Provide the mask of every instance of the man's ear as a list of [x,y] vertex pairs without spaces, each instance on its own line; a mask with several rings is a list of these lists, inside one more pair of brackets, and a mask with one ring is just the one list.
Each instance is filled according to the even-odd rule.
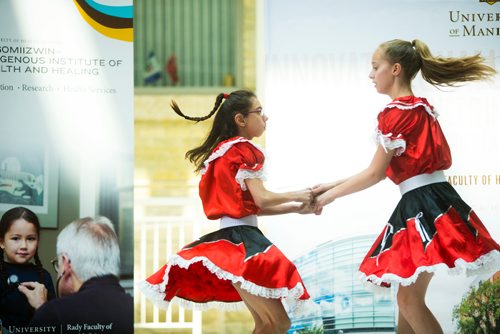
[[62,275],[71,273],[72,271],[71,261],[64,255],[62,255],[63,272],[60,274]]
[[3,250],[5,247],[5,242],[3,238],[1,239],[0,240],[0,248]]
[[236,115],[235,113],[234,119],[235,123],[240,127],[245,127],[246,125],[246,120],[243,114],[241,113],[237,113]]

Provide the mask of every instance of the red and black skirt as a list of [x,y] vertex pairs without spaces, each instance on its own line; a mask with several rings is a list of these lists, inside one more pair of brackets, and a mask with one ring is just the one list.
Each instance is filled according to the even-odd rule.
[[244,225],[223,228],[206,235],[182,248],[177,254],[170,258],[168,263],[142,283],[141,290],[154,303],[165,309],[172,300],[184,307],[201,310],[214,307],[229,310],[239,309],[244,303],[232,284],[240,284],[241,288],[254,295],[268,298],[281,299],[289,311],[296,312],[304,303],[299,302],[309,300],[309,296],[295,266],[278,248],[269,241],[257,227]]
[[392,284],[400,284],[407,286],[415,282],[421,272],[433,272],[440,268],[445,268],[451,273],[459,273],[465,270],[468,275],[486,273],[493,273],[500,269],[500,247],[493,239],[474,211],[464,202],[452,186],[447,182],[440,182],[423,186],[405,193],[398,204],[383,231],[378,237],[361,264],[359,270],[364,281],[383,287],[388,287]]

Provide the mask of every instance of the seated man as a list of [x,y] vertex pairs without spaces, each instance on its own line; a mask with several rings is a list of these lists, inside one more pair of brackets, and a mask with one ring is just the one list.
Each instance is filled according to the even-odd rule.
[[24,283],[20,290],[27,295],[30,304],[37,309],[29,325],[34,327],[38,326],[57,325],[63,333],[100,333],[107,334],[116,333],[122,334],[133,333],[133,300],[119,284],[120,253],[116,234],[110,221],[106,217],[95,218],[84,218],[72,222],[61,231],[57,239],[57,255],[55,267],[58,274],[57,279],[57,290],[60,297],[46,302],[46,292],[41,284],[34,282]]

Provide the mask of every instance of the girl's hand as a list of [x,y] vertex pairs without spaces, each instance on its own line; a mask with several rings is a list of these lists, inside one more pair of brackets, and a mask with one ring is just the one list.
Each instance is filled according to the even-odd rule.
[[302,214],[310,214],[316,211],[313,210],[315,209],[313,204],[311,203],[302,203],[298,208],[297,213]]
[[327,191],[336,186],[339,182],[332,182],[330,183],[317,184],[312,188],[314,196],[317,196]]
[[314,201],[314,197],[313,190],[310,188],[309,188],[299,191],[296,192],[296,196],[295,200],[304,204],[308,204],[308,205]]
[[315,199],[314,211],[317,215],[321,214],[322,210],[325,205],[329,204],[335,200],[332,193],[329,191],[325,191],[327,192],[322,193],[318,196]]

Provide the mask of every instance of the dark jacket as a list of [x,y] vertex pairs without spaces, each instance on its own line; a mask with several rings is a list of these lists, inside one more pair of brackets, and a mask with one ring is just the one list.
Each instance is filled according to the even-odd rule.
[[71,295],[51,300],[42,305],[35,313],[29,326],[35,326],[44,327],[52,325],[57,326],[58,330],[57,333],[90,333],[113,334],[133,334],[133,299],[119,284],[118,280],[115,276],[110,275],[101,277],[95,277],[84,282],[79,291]]
[[0,275],[0,322],[2,326],[7,328],[11,326],[19,327],[28,325],[35,311],[28,302],[26,296],[18,290],[19,283],[34,281],[44,284],[48,291],[48,298],[49,300],[55,297],[55,291],[50,274],[44,269],[40,272],[38,268],[32,264],[15,264],[3,262],[5,272]]

